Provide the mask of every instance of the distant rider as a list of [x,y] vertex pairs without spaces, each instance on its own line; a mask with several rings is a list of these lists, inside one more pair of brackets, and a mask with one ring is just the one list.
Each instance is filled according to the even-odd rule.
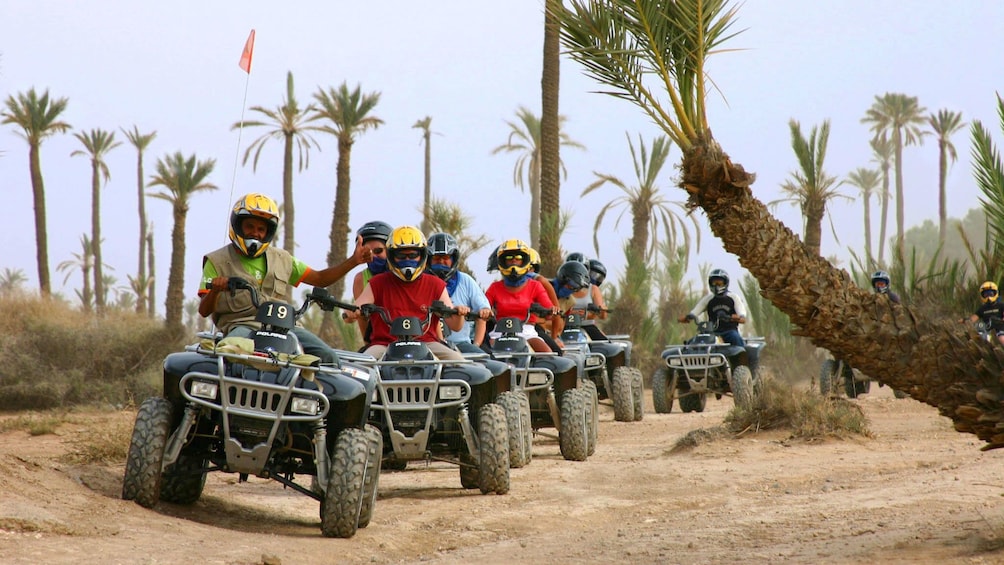
[[974,314],[969,317],[969,321],[974,323],[981,320],[986,326],[988,332],[995,332],[999,342],[1004,344],[1004,302],[1001,301],[998,291],[998,285],[991,281],[985,281],[980,288],[980,296],[983,303],[979,307]]

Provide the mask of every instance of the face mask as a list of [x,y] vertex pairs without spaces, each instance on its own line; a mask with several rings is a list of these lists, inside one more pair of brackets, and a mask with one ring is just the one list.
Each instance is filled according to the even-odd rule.
[[452,268],[442,264],[434,264],[429,266],[429,270],[434,274],[445,281]]
[[367,264],[370,271],[374,275],[382,273],[387,270],[387,261],[385,257],[379,256],[374,256],[372,261]]
[[575,291],[574,289],[570,288],[566,285],[562,284],[555,280],[556,281],[552,281],[552,285],[555,287],[555,291],[558,298],[566,298],[572,295]]
[[511,287],[518,287],[525,283],[528,278],[526,274],[517,276],[513,275],[506,275],[503,280],[505,285]]

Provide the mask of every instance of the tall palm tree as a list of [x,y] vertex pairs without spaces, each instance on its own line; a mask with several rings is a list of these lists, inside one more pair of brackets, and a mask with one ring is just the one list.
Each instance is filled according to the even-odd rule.
[[550,276],[555,274],[561,259],[559,252],[560,240],[559,226],[560,210],[560,185],[561,179],[559,94],[560,88],[560,21],[563,5],[561,0],[546,0],[545,6],[541,92],[540,178],[539,239],[535,245],[540,254],[545,275]]
[[913,145],[921,145],[926,132],[921,128],[926,122],[924,113],[927,109],[919,105],[918,98],[899,93],[887,93],[882,96],[876,96],[873,105],[867,111],[861,122],[870,124],[874,137],[891,139],[894,150],[895,184],[896,188],[897,257],[905,257],[904,229],[905,231],[903,181],[903,147]]
[[804,223],[804,242],[810,251],[819,254],[821,246],[821,229],[828,202],[837,197],[848,198],[837,191],[841,183],[837,178],[825,172],[824,165],[829,133],[829,121],[825,119],[820,127],[812,126],[808,140],[803,134],[798,121],[790,120],[791,145],[799,166],[781,186],[782,191],[789,196],[782,201],[795,202],[800,208]]
[[[358,137],[370,129],[375,129],[384,123],[382,119],[370,114],[381,99],[379,91],[363,94],[358,84],[351,92],[344,81],[338,88],[321,89],[313,95],[319,107],[313,113],[312,119],[329,121],[321,130],[336,136],[338,148],[338,160],[336,168],[336,188],[329,239],[330,247],[326,260],[329,266],[336,265],[347,257],[347,243],[349,232],[350,188],[351,184],[350,165],[353,146]],[[338,345],[342,339],[336,329],[334,317],[329,311],[323,317],[320,336],[330,343]],[[339,280],[328,288],[336,298],[344,295],[344,280]]]
[[139,226],[138,264],[137,275],[135,279],[129,278],[133,289],[136,295],[136,313],[144,313],[147,309],[146,299],[148,295],[149,285],[146,268],[146,239],[148,231],[145,206],[144,161],[143,156],[145,151],[156,136],[156,131],[146,134],[141,134],[135,124],[132,130],[121,129],[124,134],[137,151],[137,195]]
[[888,139],[883,137],[876,137],[869,141],[873,152],[873,162],[878,163],[881,176],[882,187],[879,194],[880,206],[880,231],[877,244],[878,250],[878,265],[884,265],[884,253],[885,249],[890,192],[890,170],[892,166],[894,147]]
[[74,259],[61,262],[56,266],[57,271],[66,271],[66,276],[64,279],[64,285],[78,269],[82,273],[83,282],[81,290],[77,291],[78,298],[80,299],[82,307],[85,312],[91,312],[94,304],[92,286],[92,277],[91,273],[94,263],[93,245],[91,240],[86,233],[81,235],[81,244],[82,250],[80,254],[72,254]]
[[965,127],[966,123],[962,121],[962,114],[958,112],[953,112],[946,109],[940,109],[937,114],[932,113],[927,117],[927,121],[938,141],[939,155],[939,242],[944,245],[947,234],[947,198],[946,185],[949,157],[953,163],[957,160],[957,151],[950,137]]
[[155,299],[156,295],[156,264],[154,250],[154,238],[153,234],[154,226],[151,221],[147,235],[148,279],[148,290],[147,294],[148,298],[147,302],[148,316],[152,319],[156,314],[156,303]]
[[421,224],[422,231],[427,234],[431,233],[431,159],[431,117],[427,116],[417,121],[411,128],[421,129],[424,147],[424,179],[423,218]]
[[[599,254],[599,231],[607,213],[618,207],[624,208],[618,216],[615,225],[619,223],[625,212],[631,214],[632,233],[627,245],[641,261],[647,263],[653,258],[659,245],[660,226],[665,233],[665,240],[675,248],[682,237],[682,246],[691,247],[691,237],[682,216],[672,209],[671,205],[687,212],[684,203],[667,201],[658,185],[658,178],[667,160],[671,146],[665,135],[654,138],[650,152],[639,134],[639,150],[635,148],[630,136],[626,135],[633,163],[637,185],[631,186],[616,176],[593,172],[598,179],[581,191],[583,197],[608,183],[613,185],[621,191],[621,195],[606,203],[600,210],[595,221],[593,241],[595,252]],[[698,243],[700,234],[695,217],[690,217]]]
[[198,192],[216,190],[217,186],[205,180],[215,168],[215,159],[197,160],[194,154],[187,159],[180,151],[159,159],[156,165],[156,173],[150,180],[150,186],[162,186],[163,190],[148,195],[169,202],[172,206],[172,213],[174,222],[172,230],[172,249],[165,309],[165,319],[167,327],[175,332],[182,332],[182,314],[184,299],[184,264],[186,248],[185,238],[187,214],[189,210],[191,197]]
[[0,296],[10,295],[21,291],[21,285],[28,280],[22,269],[13,269],[5,267],[0,273]]
[[324,131],[319,126],[308,125],[316,108],[312,103],[301,109],[295,96],[293,75],[290,70],[287,74],[286,94],[282,104],[274,109],[270,109],[255,105],[249,109],[264,116],[268,120],[262,121],[253,120],[235,123],[231,129],[246,127],[267,127],[271,129],[253,141],[245,151],[242,162],[245,166],[253,153],[252,170],[256,171],[260,155],[267,142],[271,139],[281,140],[284,144],[283,159],[283,249],[291,253],[295,253],[295,238],[294,223],[295,213],[293,189],[293,154],[295,145],[298,157],[298,172],[309,167],[310,148],[315,147],[320,151],[320,146],[309,133],[313,131]]
[[881,181],[881,174],[878,170],[859,167],[848,174],[847,179],[848,184],[857,187],[861,194],[863,200],[866,265],[870,268],[874,266],[872,249],[871,218],[870,199],[880,185]]
[[[517,111],[518,122],[507,121],[510,131],[506,143],[492,149],[492,155],[503,152],[520,154],[516,161],[513,172],[514,185],[522,191],[529,189],[531,200],[529,228],[531,247],[538,248],[540,241],[541,213],[541,123],[539,118],[530,110],[520,105]],[[583,145],[571,139],[565,132],[561,131],[561,126],[566,120],[566,116],[558,116],[560,146],[584,149]],[[559,159],[560,175],[567,178],[567,171],[563,162]]]
[[[858,287],[846,271],[837,269],[817,254],[811,253],[792,231],[771,215],[765,205],[753,197],[750,187],[756,177],[730,159],[712,136],[705,109],[705,61],[710,54],[719,52],[738,11],[725,0],[572,0],[563,20],[562,38],[572,57],[613,95],[636,103],[683,151],[680,186],[688,193],[690,206],[703,209],[712,231],[760,284],[762,295],[788,316],[796,332],[895,389],[906,391],[914,398],[938,407],[941,414],[953,419],[956,431],[976,434],[991,448],[1004,447],[1004,437],[997,425],[1004,421],[1004,358],[994,355],[994,346],[978,338],[972,330],[952,320],[927,315],[915,307],[892,303],[876,293]],[[656,70],[657,86],[649,87],[644,79]],[[663,105],[660,95],[668,97],[668,105]]]
[[81,142],[85,149],[72,151],[71,156],[84,156],[90,159],[92,171],[91,180],[92,210],[91,218],[92,228],[91,242],[94,259],[95,299],[96,312],[99,316],[104,314],[106,293],[104,286],[103,260],[101,250],[100,194],[102,177],[106,183],[110,178],[110,174],[105,158],[110,151],[122,144],[114,140],[114,133],[95,128],[86,133],[78,132],[73,135]]
[[33,87],[26,93],[18,93],[17,97],[9,96],[5,103],[6,109],[0,115],[3,124],[13,124],[22,129],[19,133],[29,144],[29,165],[34,203],[36,254],[40,291],[44,299],[51,295],[51,286],[47,245],[47,235],[45,193],[40,161],[40,146],[45,139],[59,133],[63,133],[71,129],[70,124],[60,120],[60,115],[65,111],[68,101],[65,97],[50,100],[48,89],[39,97]]

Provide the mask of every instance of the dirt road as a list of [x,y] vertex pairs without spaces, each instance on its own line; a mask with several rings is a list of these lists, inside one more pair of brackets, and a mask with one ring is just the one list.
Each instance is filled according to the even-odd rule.
[[676,441],[691,430],[718,425],[732,402],[710,400],[705,413],[655,415],[647,392],[648,411],[642,423],[613,422],[612,406],[601,406],[600,444],[594,456],[582,464],[562,460],[555,440],[538,438],[533,463],[513,472],[510,494],[485,496],[461,489],[457,469],[444,464],[414,465],[404,472],[383,472],[373,522],[350,540],[321,538],[316,502],[259,478],[239,485],[233,475],[211,474],[203,498],[191,508],[165,505],[149,510],[119,499],[123,466],[78,466],[59,460],[79,434],[112,426],[132,426],[132,412],[85,414],[62,426],[56,435],[31,436],[22,431],[0,434],[0,563],[72,563],[147,564],[370,563],[874,563],[945,564],[1004,563],[1004,450],[982,453],[977,438],[957,433],[934,409],[912,400],[896,400],[889,389],[873,387],[872,393],[857,400],[869,418],[874,438],[802,442],[777,431],[715,441],[683,452],[669,452]]

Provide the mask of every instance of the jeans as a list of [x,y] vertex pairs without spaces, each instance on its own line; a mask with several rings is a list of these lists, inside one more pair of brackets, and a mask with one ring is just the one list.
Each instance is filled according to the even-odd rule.
[[725,330],[727,331],[718,332],[718,334],[725,342],[735,346],[745,346],[745,343],[741,335],[738,330]]

